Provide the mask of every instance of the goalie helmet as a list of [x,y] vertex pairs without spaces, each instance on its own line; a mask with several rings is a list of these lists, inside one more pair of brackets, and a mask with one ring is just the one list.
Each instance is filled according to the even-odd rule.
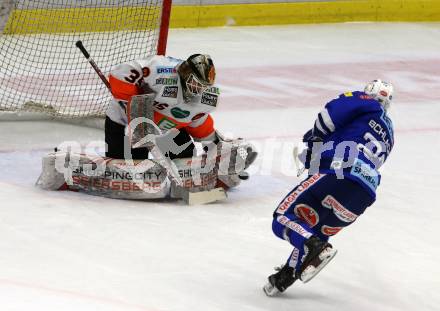
[[216,73],[214,65],[212,60],[209,55],[201,54],[193,54],[185,61],[180,64],[177,70],[182,82],[184,98],[188,99],[196,95],[202,94],[205,90],[213,85],[215,81],[215,77]]
[[364,92],[368,95],[372,97],[380,103],[384,108],[386,110],[388,109],[392,100],[393,96],[394,89],[391,83],[385,82],[379,79],[371,81],[367,84],[364,90]]

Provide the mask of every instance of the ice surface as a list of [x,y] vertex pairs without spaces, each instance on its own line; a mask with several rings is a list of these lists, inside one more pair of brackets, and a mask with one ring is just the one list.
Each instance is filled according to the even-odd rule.
[[[440,24],[398,24],[353,23],[348,24],[271,27],[243,27],[170,31],[168,54],[183,58],[194,52],[210,53],[218,69],[218,80],[223,91],[221,104],[214,114],[217,128],[232,135],[250,138],[262,152],[250,179],[229,195],[228,202],[203,206],[188,207],[179,202],[135,202],[107,199],[66,192],[46,192],[33,187],[40,169],[41,156],[66,139],[84,143],[103,140],[103,133],[98,130],[54,123],[34,122],[1,122],[0,130],[0,311],[95,310],[193,311],[268,310],[345,310],[437,310],[440,303],[440,247],[437,239],[440,214],[438,207],[440,134]],[[356,222],[332,239],[340,254],[309,284],[295,284],[280,298],[267,298],[261,288],[274,266],[284,262],[290,251],[288,244],[274,237],[271,231],[272,212],[278,202],[297,182],[291,158],[291,148],[311,125],[321,106],[341,92],[362,88],[365,82],[375,78],[382,78],[395,83],[396,95],[392,112],[396,133],[395,149],[383,169],[383,180],[378,192],[378,201]]]

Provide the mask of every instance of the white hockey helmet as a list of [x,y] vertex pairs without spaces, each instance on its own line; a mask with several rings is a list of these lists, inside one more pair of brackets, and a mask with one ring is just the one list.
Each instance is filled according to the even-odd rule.
[[392,100],[394,91],[393,85],[391,83],[385,82],[379,79],[369,82],[365,87],[364,92],[368,95],[372,97],[376,100],[383,106],[385,110],[388,109]]

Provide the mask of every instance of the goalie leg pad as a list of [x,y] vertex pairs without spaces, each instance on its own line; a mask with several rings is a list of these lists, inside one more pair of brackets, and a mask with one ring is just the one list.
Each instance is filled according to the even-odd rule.
[[58,190],[67,184],[69,190],[80,191],[90,194],[112,198],[125,199],[153,199],[166,197],[169,193],[170,187],[166,169],[154,161],[148,160],[136,160],[131,163],[121,160],[97,157],[91,157],[84,154],[80,154],[68,152],[57,152],[49,154],[43,158],[43,164],[42,173],[36,184],[45,190]]

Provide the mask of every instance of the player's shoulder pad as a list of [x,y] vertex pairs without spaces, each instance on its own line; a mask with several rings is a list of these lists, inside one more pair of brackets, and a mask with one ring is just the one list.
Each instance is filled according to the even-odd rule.
[[353,97],[353,92],[346,92],[342,94],[338,97]]
[[347,102],[355,102],[361,104],[370,104],[375,103],[379,104],[375,99],[368,95],[363,92],[357,91],[353,91],[351,92],[346,92],[340,95],[338,99],[340,99]]
[[340,95],[339,98],[349,98],[353,99],[370,100],[374,99],[370,96],[368,95],[363,92],[357,91],[349,91]]
[[145,67],[148,67],[151,72],[153,76],[160,75],[175,75],[177,72],[176,67],[182,60],[170,57],[158,55],[153,55],[155,56],[151,56],[148,60],[148,63],[144,63]]
[[180,62],[183,61],[172,57],[160,55],[152,55],[147,58],[149,64],[159,66],[161,65],[166,66],[174,66]]
[[119,79],[123,79],[123,78],[133,74],[134,71],[138,72],[142,72],[142,65],[138,62],[140,61],[129,61],[131,62],[122,63],[118,65],[115,66],[110,72],[111,75]]
[[350,92],[346,92],[342,94],[337,98],[329,102],[326,106],[326,108],[343,106],[352,110],[361,111],[377,111],[381,110],[381,105],[374,99],[368,95],[363,92],[357,91],[352,91]]
[[124,70],[136,69],[141,66],[140,65],[137,61],[131,61],[123,63],[117,65],[112,68],[111,72],[119,71]]

